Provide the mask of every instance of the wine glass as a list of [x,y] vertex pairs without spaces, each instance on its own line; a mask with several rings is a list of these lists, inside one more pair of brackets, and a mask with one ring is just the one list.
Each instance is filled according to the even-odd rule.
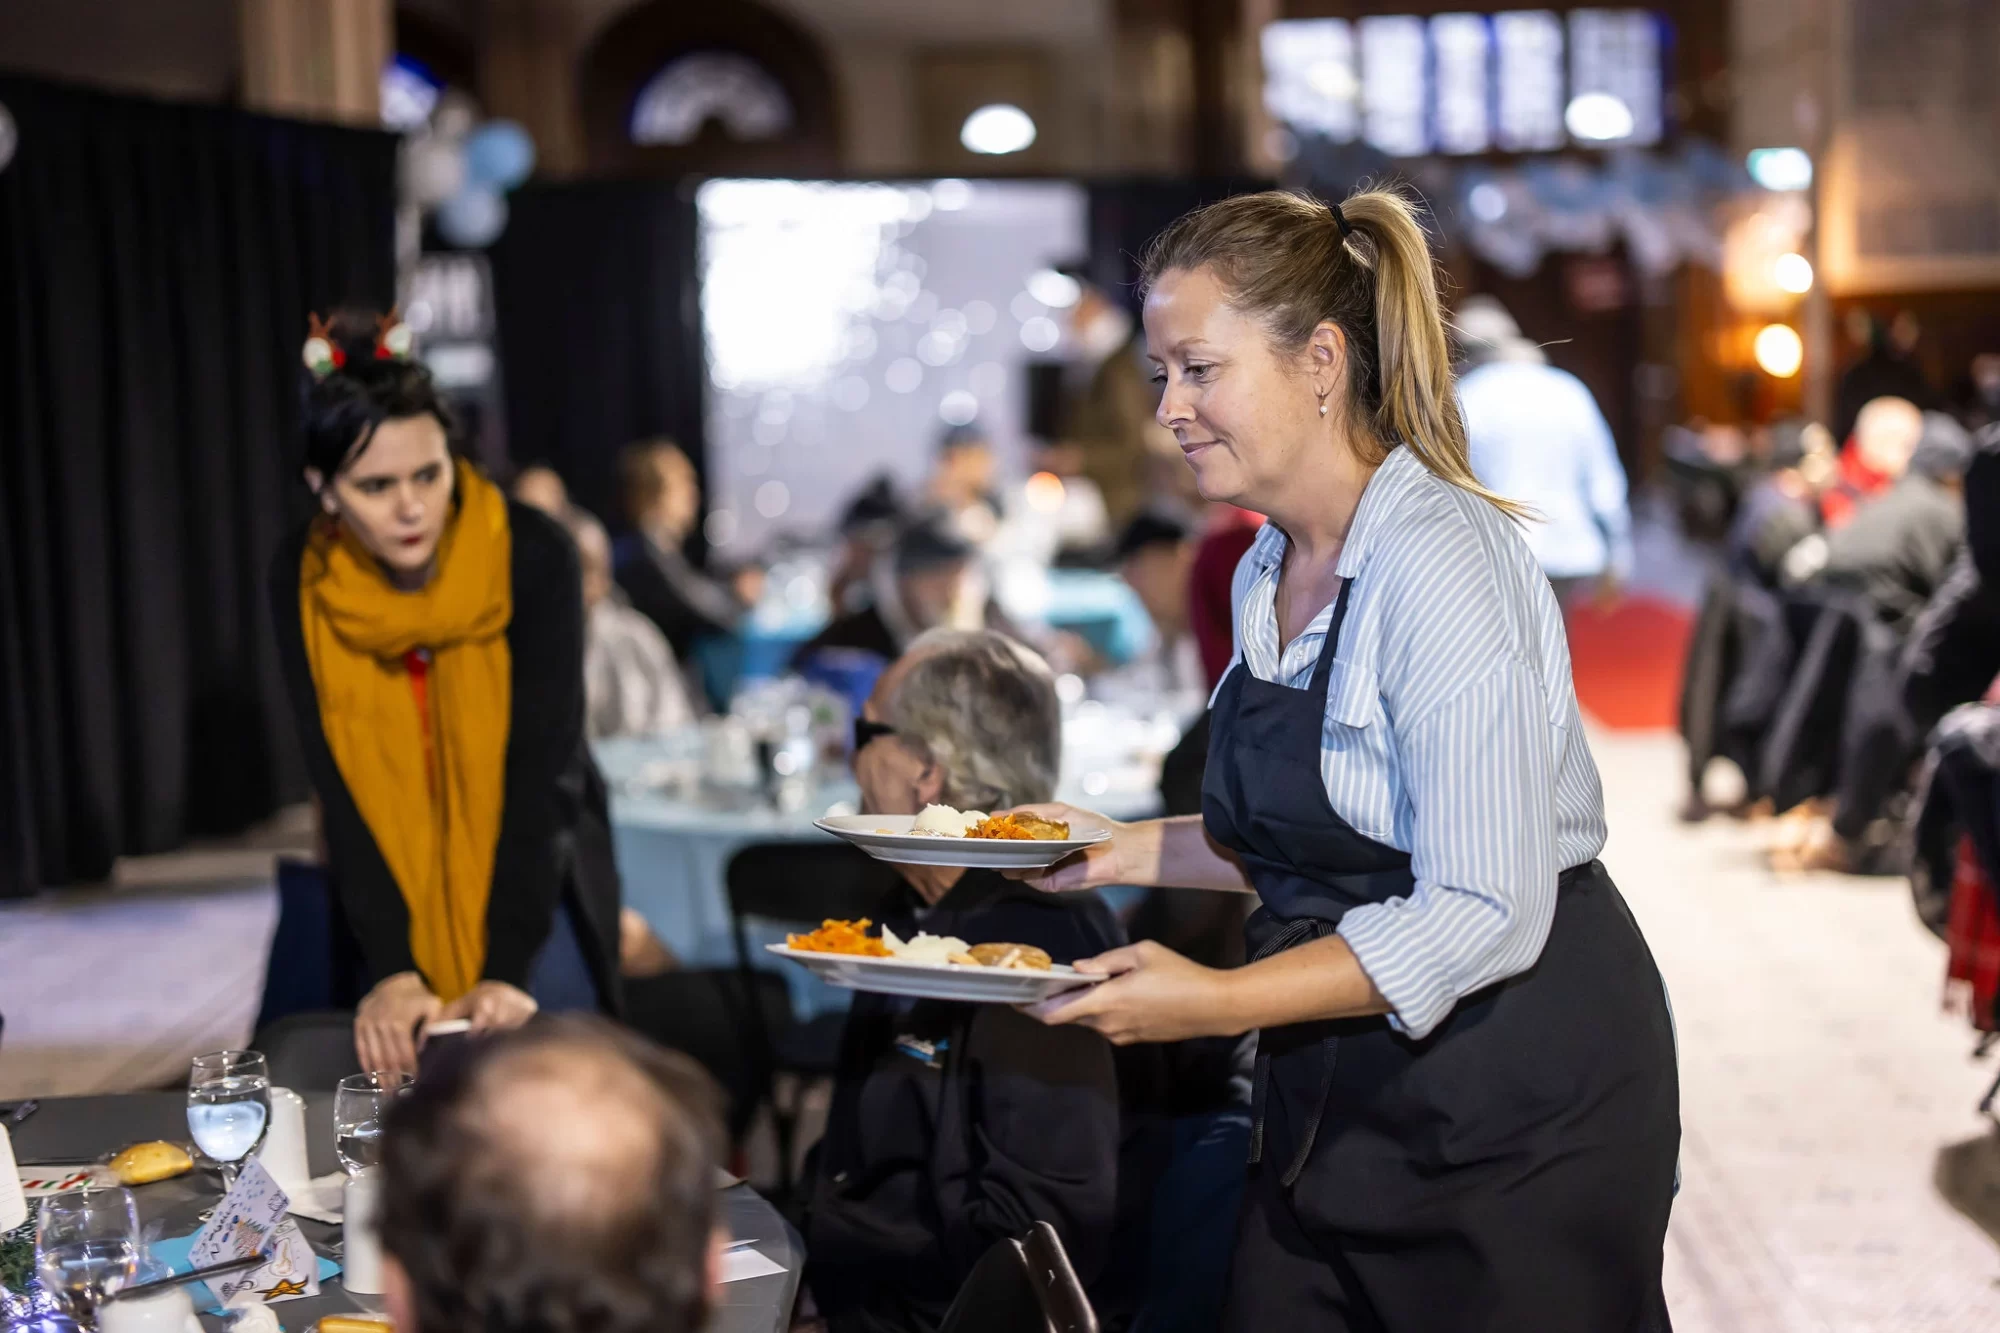
[[222,1051],[195,1056],[189,1079],[187,1115],[192,1139],[204,1154],[220,1166],[225,1190],[233,1187],[241,1162],[259,1147],[269,1122],[270,1083],[265,1056],[257,1051]]
[[378,1166],[380,1161],[382,1127],[391,1104],[413,1086],[412,1076],[402,1072],[377,1071],[344,1077],[337,1086],[334,1108],[334,1125],[337,1155],[349,1176],[357,1176]]
[[92,1328],[97,1304],[110,1292],[132,1281],[141,1261],[140,1232],[132,1193],[122,1187],[87,1187],[49,1197],[42,1202],[36,1233],[36,1272],[43,1289],[80,1325]]

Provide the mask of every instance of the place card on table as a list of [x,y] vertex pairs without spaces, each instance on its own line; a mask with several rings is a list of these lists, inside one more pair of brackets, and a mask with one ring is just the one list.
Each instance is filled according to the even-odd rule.
[[284,1220],[290,1198],[254,1156],[244,1161],[237,1181],[214,1210],[210,1220],[197,1232],[189,1253],[190,1267],[198,1268],[265,1253],[270,1239]]
[[253,1270],[212,1280],[211,1284],[220,1305],[227,1309],[319,1295],[319,1259],[295,1222],[286,1219],[272,1232],[267,1243],[268,1262]]

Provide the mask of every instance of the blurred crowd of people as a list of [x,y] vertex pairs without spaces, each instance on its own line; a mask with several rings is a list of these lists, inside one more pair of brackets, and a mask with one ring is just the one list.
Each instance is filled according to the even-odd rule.
[[[1954,881],[2000,882],[1994,773],[2000,766],[2000,715],[1993,689],[2000,668],[2000,479],[2000,356],[1977,357],[1955,401],[1932,390],[1908,356],[1915,325],[1901,319],[1867,330],[1868,351],[1841,379],[1835,424],[1792,418],[1749,436],[1717,431],[1687,450],[1710,491],[1693,490],[1698,518],[1720,519],[1722,559],[1709,578],[1685,670],[1680,722],[1690,753],[1684,817],[1701,820],[1718,808],[1749,817],[1777,816],[1769,853],[1773,867],[1910,875],[1925,921],[1944,934],[1954,914],[1990,906],[1991,892],[1954,893]],[[1960,921],[1953,948],[1974,949],[1972,935],[2000,941],[2000,925]],[[1973,1016],[1982,1028],[1994,1027],[1995,976],[1985,975]],[[1730,760],[1742,781],[1718,778],[1717,760]]]

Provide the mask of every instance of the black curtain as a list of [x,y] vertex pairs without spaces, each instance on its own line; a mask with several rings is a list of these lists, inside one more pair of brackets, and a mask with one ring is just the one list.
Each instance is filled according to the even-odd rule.
[[616,530],[626,522],[617,497],[615,460],[622,445],[648,436],[671,435],[703,469],[703,365],[696,263],[697,221],[691,190],[671,182],[594,182],[530,187],[511,196],[509,226],[493,250],[494,293],[508,414],[509,453],[517,464],[548,463],[563,476],[576,502],[592,510]]
[[345,303],[386,306],[393,294],[394,139],[386,135],[82,91],[0,76],[0,98],[19,127],[18,153],[0,172],[0,897],[30,895],[41,885],[104,877],[116,856],[169,850],[192,836],[236,831],[305,792],[265,611],[270,555],[305,498],[293,475],[306,312]]

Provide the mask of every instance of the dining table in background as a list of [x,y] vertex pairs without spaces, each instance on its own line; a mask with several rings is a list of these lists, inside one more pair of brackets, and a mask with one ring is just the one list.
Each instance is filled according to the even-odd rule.
[[[12,1131],[14,1151],[21,1164],[88,1163],[133,1143],[161,1139],[184,1143],[187,1137],[186,1093],[176,1091],[42,1099],[39,1111]],[[772,1205],[745,1184],[735,1184],[721,1190],[721,1219],[734,1239],[747,1242],[784,1271],[722,1284],[707,1333],[780,1333],[788,1327],[804,1261],[803,1241]],[[156,1239],[191,1234],[223,1193],[215,1171],[198,1169],[173,1179],[132,1187],[142,1231]],[[287,1333],[303,1333],[324,1314],[382,1311],[381,1297],[348,1293],[338,1275],[322,1282],[320,1294],[270,1306]],[[334,1147],[331,1092],[304,1092],[308,1162],[315,1177],[340,1170]],[[341,1227],[295,1217],[314,1250],[337,1259]],[[226,1324],[219,1316],[203,1315],[206,1333],[222,1333]]]

